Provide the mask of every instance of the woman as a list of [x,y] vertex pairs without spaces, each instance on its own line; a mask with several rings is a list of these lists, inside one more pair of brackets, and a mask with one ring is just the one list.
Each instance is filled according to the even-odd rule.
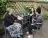
[[5,18],[4,20],[4,24],[6,28],[7,27],[13,24],[14,20],[14,19],[13,15],[8,14]]
[[[39,24],[39,30],[40,28],[41,27],[43,23],[43,19],[41,15],[41,8],[39,7],[36,9],[37,13],[37,19],[36,23],[40,23],[42,24]],[[37,25],[38,25],[38,24],[37,24]]]
[[36,14],[34,8],[33,8],[29,10],[30,14],[29,17],[30,15],[29,22],[28,29],[30,34],[32,34],[32,29],[34,29],[34,25],[30,25],[33,24],[34,24],[34,17],[36,17]]

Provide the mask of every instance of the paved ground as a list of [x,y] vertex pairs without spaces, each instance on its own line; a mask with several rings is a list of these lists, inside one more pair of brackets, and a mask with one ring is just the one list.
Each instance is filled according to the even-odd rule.
[[[42,32],[41,30],[35,33],[34,35],[34,38],[48,38],[48,20],[45,20],[43,23]],[[3,37],[0,37],[1,38],[10,38],[10,37],[7,33],[6,37],[5,36],[4,34]],[[32,35],[27,35],[23,38],[27,38],[27,36],[30,37],[31,36],[31,38],[33,37]]]
[[[42,29],[41,29],[34,34],[34,36],[29,37],[32,38],[32,37],[37,38],[48,38],[48,20],[46,20],[43,22],[43,26]],[[31,35],[27,35],[29,36]],[[25,37],[26,38],[28,36]]]
[[42,31],[38,32],[34,35],[34,38],[48,38],[48,20],[45,20],[43,23]]

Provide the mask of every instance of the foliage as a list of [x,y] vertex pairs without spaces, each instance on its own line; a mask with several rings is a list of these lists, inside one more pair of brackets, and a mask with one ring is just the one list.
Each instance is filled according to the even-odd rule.
[[6,12],[6,3],[1,1],[0,2],[0,18],[1,20],[1,16]]
[[25,14],[28,14],[30,7],[31,6],[25,6],[23,7],[25,11]]
[[44,12],[46,13],[42,13],[44,14],[42,15],[44,19],[48,19],[48,12]]
[[1,0],[0,1],[0,33],[1,35],[4,31],[4,28],[2,24],[2,19],[1,18],[4,14],[6,11],[6,2],[4,2]]
[[29,8],[31,7],[25,6],[24,7],[25,11],[28,12],[29,12]]

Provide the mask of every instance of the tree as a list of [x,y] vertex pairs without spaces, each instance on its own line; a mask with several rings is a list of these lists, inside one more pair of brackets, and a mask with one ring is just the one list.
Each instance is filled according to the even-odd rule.
[[0,0],[0,20],[2,15],[3,17],[3,15],[6,11],[6,2],[4,2]]
[[8,3],[1,0],[0,1],[0,25],[2,22],[2,18],[1,17],[5,14],[6,10],[6,3]]

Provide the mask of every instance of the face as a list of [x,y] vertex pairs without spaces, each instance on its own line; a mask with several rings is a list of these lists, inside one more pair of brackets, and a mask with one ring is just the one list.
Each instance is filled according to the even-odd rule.
[[34,11],[32,7],[31,11],[33,12]]
[[34,9],[32,7],[31,12],[32,10],[32,16],[34,13]]

